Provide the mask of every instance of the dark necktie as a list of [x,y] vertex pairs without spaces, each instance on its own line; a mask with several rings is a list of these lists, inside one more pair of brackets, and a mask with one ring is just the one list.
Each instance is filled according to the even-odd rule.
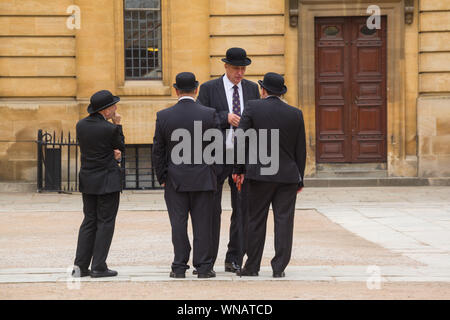
[[238,88],[235,84],[233,87],[234,90],[232,98],[232,110],[234,114],[241,116],[241,110],[239,93]]

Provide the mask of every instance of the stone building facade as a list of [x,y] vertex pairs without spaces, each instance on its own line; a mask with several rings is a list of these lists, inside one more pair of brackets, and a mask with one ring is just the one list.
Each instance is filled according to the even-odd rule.
[[[96,90],[107,89],[121,97],[119,111],[123,117],[123,125],[127,144],[144,145],[152,143],[156,112],[173,104],[176,100],[172,85],[177,72],[193,71],[201,83],[224,73],[222,59],[227,48],[236,46],[245,48],[254,62],[247,68],[247,78],[255,81],[270,71],[284,74],[289,91],[283,99],[304,111],[307,133],[308,160],[307,177],[318,177],[321,170],[335,170],[334,165],[382,170],[388,177],[450,177],[450,0],[193,0],[188,2],[179,0],[143,1],[143,9],[150,2],[153,11],[158,11],[160,41],[146,50],[160,66],[142,79],[134,78],[129,63],[135,56],[127,44],[127,6],[139,6],[140,1],[106,0],[0,0],[0,181],[36,181],[36,136],[38,129],[60,132],[74,132],[76,121],[85,116],[89,98]],[[379,7],[383,27],[374,33],[361,27],[361,17],[371,16],[367,9],[371,4]]]

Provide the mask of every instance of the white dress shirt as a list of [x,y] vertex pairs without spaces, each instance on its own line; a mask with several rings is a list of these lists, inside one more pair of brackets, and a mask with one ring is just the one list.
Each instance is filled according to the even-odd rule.
[[[223,76],[223,80],[229,111],[229,113],[233,113],[233,103],[232,105],[234,89],[233,88],[234,84],[229,80],[226,74]],[[231,124],[230,126],[230,132],[227,136],[226,141],[226,149],[232,149],[234,148],[233,137],[233,130]],[[243,96],[242,83],[240,82],[237,84],[240,102],[241,116],[242,116],[244,109],[244,103]]]
[[179,98],[178,101],[185,99],[190,99],[194,101],[195,103],[195,99],[193,97],[189,96],[183,96]]

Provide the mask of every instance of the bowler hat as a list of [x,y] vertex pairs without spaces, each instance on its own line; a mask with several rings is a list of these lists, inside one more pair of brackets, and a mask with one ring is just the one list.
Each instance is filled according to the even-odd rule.
[[287,88],[284,84],[284,78],[279,74],[271,72],[264,74],[264,78],[263,81],[259,80],[258,81],[261,87],[265,88],[268,91],[275,94],[279,95],[283,94],[287,92]]
[[182,72],[176,75],[176,83],[173,84],[173,87],[179,90],[185,90],[187,91],[196,89],[198,87],[199,83],[200,82],[196,81],[195,76],[193,73],[189,72]]
[[246,66],[251,64],[251,59],[248,58],[244,49],[236,47],[232,47],[234,48],[229,48],[226,53],[226,58],[223,58],[222,61],[228,64],[238,66]]
[[90,99],[90,103],[87,109],[88,113],[92,114],[105,109],[115,104],[120,101],[120,98],[116,96],[112,95],[111,91],[105,90],[101,90],[92,95]]

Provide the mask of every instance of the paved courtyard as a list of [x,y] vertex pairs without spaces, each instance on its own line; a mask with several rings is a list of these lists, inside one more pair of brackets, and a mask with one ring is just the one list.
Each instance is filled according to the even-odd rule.
[[[79,283],[68,276],[76,245],[77,231],[82,218],[81,196],[77,194],[0,193],[0,298],[42,298],[41,292],[49,292],[44,298],[80,298],[69,289],[79,286],[94,291],[108,285],[115,294],[109,298],[132,298],[135,286],[139,291],[152,283],[157,287],[161,285],[174,291],[142,295],[148,298],[186,298],[182,291],[193,287],[207,294],[206,298],[228,298],[221,290],[232,291],[238,283],[241,289],[239,298],[277,299],[292,298],[427,298],[450,299],[450,187],[368,187],[364,188],[305,188],[298,196],[296,211],[292,260],[286,271],[286,278],[276,279],[271,278],[270,261],[273,254],[273,221],[269,222],[265,250],[260,278],[239,277],[223,271],[223,259],[228,238],[230,207],[229,192],[224,192],[223,206],[224,210],[219,259],[216,265],[217,278],[200,280],[188,273],[186,279],[172,279],[168,277],[172,255],[170,228],[162,191],[127,191],[122,194],[115,234],[108,262],[119,274],[117,278],[99,279],[82,278]],[[293,292],[302,287],[311,294],[286,294],[292,286]],[[257,294],[251,295],[250,288],[260,288]],[[325,288],[332,290],[341,294],[331,295]],[[263,294],[266,288],[276,288]],[[243,288],[249,289],[248,297]],[[391,288],[382,294],[383,288]],[[124,286],[129,289],[119,291]]]

